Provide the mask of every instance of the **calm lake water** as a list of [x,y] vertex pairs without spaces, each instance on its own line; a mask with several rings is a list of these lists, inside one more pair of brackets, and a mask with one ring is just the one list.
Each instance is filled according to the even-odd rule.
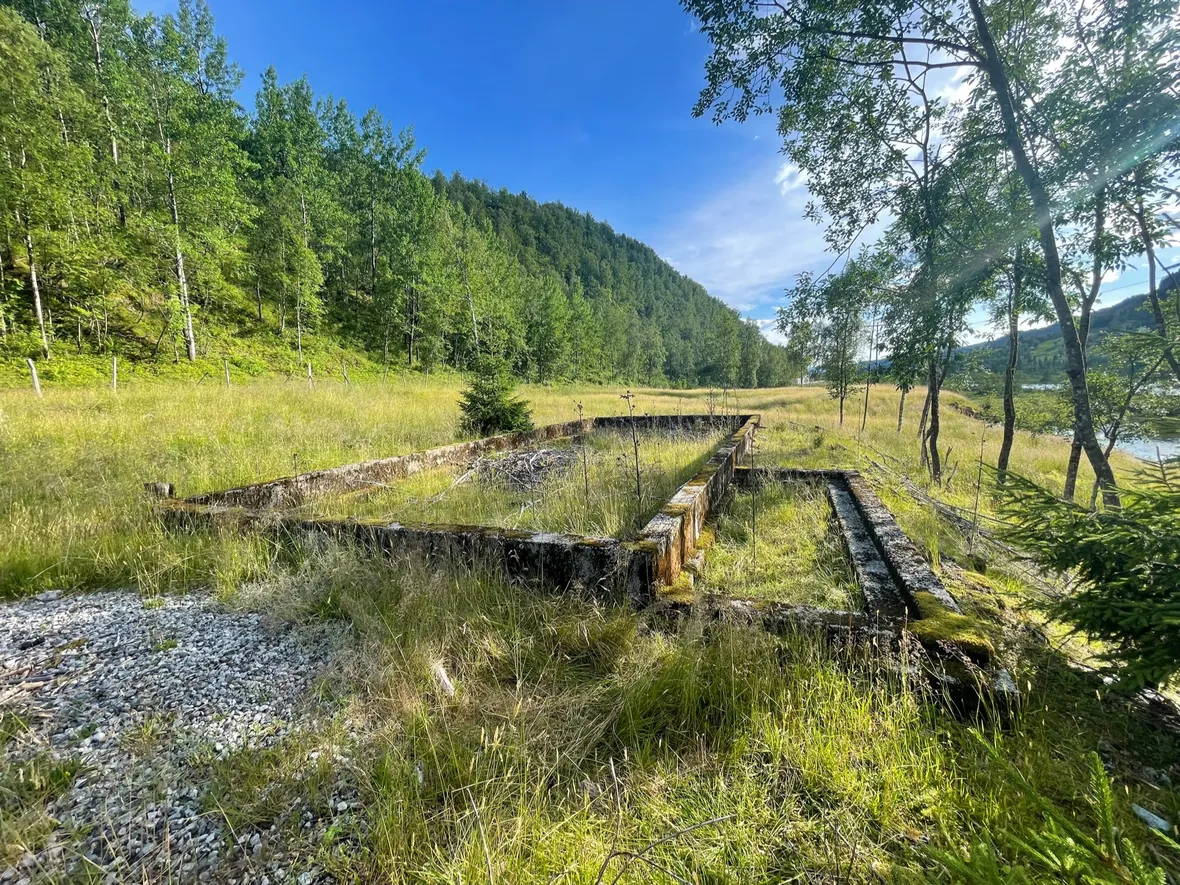
[[1180,457],[1180,440],[1173,439],[1146,439],[1130,441],[1121,441],[1115,446],[1118,450],[1123,451],[1145,460],[1155,462],[1157,458],[1157,445],[1159,450],[1159,454],[1165,459]]
[[[1157,461],[1157,445],[1160,454],[1165,460],[1180,457],[1180,438],[1169,437],[1167,438],[1149,438],[1127,441],[1121,441],[1115,446],[1119,450],[1125,452],[1141,459],[1153,462]],[[1063,388],[1063,383],[1027,383],[1021,385],[1021,389],[1029,391],[1044,391],[1059,390]],[[1105,445],[1105,438],[1100,433],[1100,438]]]

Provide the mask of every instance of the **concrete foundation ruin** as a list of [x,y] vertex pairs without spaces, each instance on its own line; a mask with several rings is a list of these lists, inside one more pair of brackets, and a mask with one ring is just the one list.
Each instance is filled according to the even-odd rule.
[[[657,599],[660,587],[675,583],[683,563],[694,554],[700,532],[713,507],[722,499],[740,462],[748,455],[759,416],[658,415],[634,417],[605,417],[548,425],[529,432],[502,435],[379,460],[358,463],[180,499],[163,498],[159,512],[168,525],[179,528],[221,523],[251,525],[276,531],[350,538],[390,553],[416,553],[447,561],[500,563],[510,576],[566,592],[644,607]],[[596,430],[631,429],[633,423],[638,430],[732,430],[697,474],[686,482],[634,538],[624,539],[505,529],[491,526],[392,522],[381,520],[299,518],[288,511],[318,497],[353,491],[443,466],[462,465],[490,452],[502,452],[552,440],[576,438]],[[147,483],[148,490],[171,489],[168,483]]]
[[[161,498],[159,512],[167,525],[180,529],[226,522],[292,536],[324,536],[351,540],[391,555],[419,555],[444,563],[488,563],[501,567],[509,577],[555,591],[642,608],[661,603],[684,613],[696,605],[719,615],[733,615],[775,631],[804,628],[846,632],[865,631],[897,637],[930,614],[931,604],[941,613],[961,616],[961,609],[874,492],[857,471],[746,467],[760,416],[749,414],[723,417],[709,415],[605,417],[549,425],[524,433],[508,434],[176,499],[170,483],[145,483],[146,490]],[[349,518],[301,518],[290,510],[316,498],[354,491],[443,466],[463,466],[486,454],[524,448],[541,442],[581,437],[598,429],[625,430],[633,427],[646,430],[728,429],[730,433],[695,476],[683,485],[633,538],[614,538],[507,529],[483,525],[452,525]],[[844,611],[754,600],[714,599],[686,601],[673,589],[691,585],[702,529],[735,481],[739,485],[799,482],[823,483],[861,593],[861,607]],[[1006,675],[1001,672],[993,686],[1006,691]],[[972,662],[949,646],[950,657]]]

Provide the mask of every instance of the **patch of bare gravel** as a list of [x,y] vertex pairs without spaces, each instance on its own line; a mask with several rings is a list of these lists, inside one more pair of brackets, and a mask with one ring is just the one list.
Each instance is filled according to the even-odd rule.
[[[98,881],[297,882],[305,885],[323,878],[302,849],[274,830],[232,833],[207,800],[209,763],[239,751],[272,747],[300,733],[313,733],[338,714],[328,692],[315,690],[342,639],[339,628],[293,629],[270,623],[260,614],[229,611],[205,595],[194,595],[147,601],[131,590],[75,595],[54,592],[0,606],[0,714],[23,724],[2,750],[10,764],[35,758],[81,763],[79,773],[47,808],[58,826],[46,846],[24,855],[15,868],[0,872],[0,882],[22,883],[56,879],[85,870]],[[335,815],[355,814],[355,803],[342,786],[340,795],[301,815],[306,847]]]

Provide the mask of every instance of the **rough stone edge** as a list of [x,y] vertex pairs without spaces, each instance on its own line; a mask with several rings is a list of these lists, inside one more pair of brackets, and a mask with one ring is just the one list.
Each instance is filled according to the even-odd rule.
[[586,431],[592,424],[587,420],[547,425],[535,430],[489,437],[386,458],[338,466],[233,488],[194,495],[184,499],[186,503],[257,509],[279,509],[297,506],[313,498],[360,489],[367,485],[401,478],[441,466],[463,463],[483,454],[516,448],[536,442],[572,436]]
[[500,564],[510,579],[526,581],[608,603],[627,603],[640,608],[651,602],[652,553],[649,548],[616,539],[548,532],[533,532],[478,525],[401,523],[349,518],[304,519],[267,510],[164,501],[157,512],[170,529],[187,529],[217,525],[256,529],[277,538],[324,537],[354,541],[388,555],[414,555],[451,562]]
[[857,612],[882,628],[896,630],[908,619],[918,614],[916,606],[911,607],[877,544],[875,536],[861,512],[847,483],[848,477],[856,475],[855,471],[831,469],[783,468],[752,468],[739,467],[735,473],[735,483],[748,487],[753,477],[764,482],[810,482],[824,485],[828,503],[837,521],[844,547],[861,591],[863,607]]
[[[703,425],[731,426],[747,416],[694,415],[609,416],[546,425],[530,431],[494,436],[385,458],[344,465],[232,488],[193,495],[184,499],[187,503],[256,509],[279,509],[297,506],[313,498],[361,489],[368,485],[398,479],[438,467],[465,463],[486,453],[510,450],[538,442],[578,436],[592,429],[625,429],[634,425],[643,429],[682,427],[696,428]],[[168,483],[145,483],[145,487],[162,497],[171,497],[175,491]]]
[[650,598],[643,555],[617,539],[546,532],[531,532],[472,525],[382,524],[352,520],[304,520],[297,523],[298,530],[354,540],[387,555],[410,554],[433,560],[470,564],[476,562],[502,566],[508,578],[549,587],[580,597],[607,603],[627,603],[641,607]]
[[856,504],[855,498],[843,477],[829,479],[826,484],[828,502],[840,528],[845,548],[861,590],[865,611],[872,619],[895,622],[905,621],[910,615],[910,608],[874,539],[873,532],[867,525]]
[[912,617],[918,613],[913,594],[926,591],[953,613],[962,614],[961,608],[919,553],[917,549],[901,528],[889,510],[859,473],[848,471],[844,479],[869,530],[872,534],[897,585],[907,597]]
[[[886,567],[891,586],[888,591],[900,607],[900,618],[884,616],[885,612],[874,612],[869,593],[865,592],[865,610],[853,613],[833,612],[809,606],[779,604],[774,608],[754,600],[729,600],[730,611],[747,621],[761,619],[764,628],[777,633],[789,628],[820,630],[830,635],[864,633],[899,636],[908,621],[922,620],[912,593],[927,591],[949,610],[961,615],[961,608],[927,564],[881,500],[856,470],[793,468],[740,468],[735,473],[734,482],[748,486],[752,476],[778,482],[805,481],[826,482],[830,502],[839,522],[845,545],[863,590],[865,585],[848,530],[858,521],[871,536],[877,563],[873,571],[875,579]],[[1020,692],[1008,670],[1001,666],[976,664],[955,646],[947,649],[927,648],[922,671],[929,686],[959,715],[972,715],[986,709],[1003,716],[1019,705]],[[845,519],[837,505],[843,490],[855,505],[859,518]],[[850,614],[860,619],[842,626],[838,616]]]
[[[787,468],[754,468],[753,476],[774,482],[809,481],[827,483],[830,502],[840,525],[843,538],[859,580],[863,569],[879,582],[881,564],[887,569],[892,589],[892,599],[883,599],[875,605],[866,592],[866,605],[888,617],[916,620],[920,615],[913,593],[928,592],[949,610],[961,615],[961,609],[937,576],[933,572],[888,509],[859,473],[854,470]],[[871,551],[853,544],[853,533],[858,526],[866,530],[878,555],[875,565]],[[735,472],[735,481],[740,485],[749,485],[752,468],[741,467]],[[846,494],[855,506],[855,515],[836,505]]]
[[684,563],[692,557],[702,528],[708,516],[724,496],[738,464],[749,452],[754,432],[759,425],[760,415],[738,415],[741,424],[726,442],[722,443],[698,473],[681,487],[637,535],[634,544],[639,545],[653,556],[653,587],[670,586],[678,579]]

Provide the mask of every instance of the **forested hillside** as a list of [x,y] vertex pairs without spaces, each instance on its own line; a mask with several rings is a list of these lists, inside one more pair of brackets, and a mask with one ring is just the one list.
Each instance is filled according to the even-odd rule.
[[306,79],[283,83],[273,68],[264,73],[250,113],[236,99],[243,79],[203,0],[183,0],[175,16],[136,15],[126,0],[42,2],[17,0],[0,5],[0,143],[0,354],[11,371],[35,356],[44,378],[70,378],[108,363],[112,355],[172,372],[222,357],[245,371],[301,370],[305,362],[467,368],[480,353],[502,354],[521,377],[542,382],[561,379],[653,384],[754,386],[786,383],[793,373],[783,351],[642,244],[566,207],[490,190],[483,183],[423,174],[424,153],[409,128],[398,129],[374,108],[359,116],[340,98],[315,94]]
[[[1017,371],[1023,381],[1063,383],[1066,377],[1066,361],[1058,324],[1052,324],[1019,332]],[[1147,295],[1136,295],[1109,306],[1092,311],[1089,322],[1089,334],[1096,351],[1091,363],[1101,367],[1107,360],[1100,346],[1109,334],[1150,328],[1152,323],[1151,305]],[[978,354],[977,358],[985,370],[1002,375],[1008,358],[1009,339],[1004,337],[964,347],[963,354]],[[1172,276],[1160,288],[1160,297],[1169,299],[1179,278]]]
[[[788,361],[785,349],[766,343],[753,323],[734,323],[735,313],[709,294],[701,285],[676,271],[644,243],[614,232],[610,225],[556,203],[539,204],[526,195],[490,190],[483,182],[435,176],[433,185],[479,224],[488,224],[515,257],[530,272],[556,271],[571,290],[575,318],[588,312],[580,302],[584,298],[593,306],[594,320],[587,328],[602,339],[591,344],[613,366],[622,367],[626,377],[643,376],[647,365],[663,365],[669,380],[696,379],[720,385],[733,378],[741,386],[780,386],[790,382],[796,370]],[[591,366],[592,372],[601,376],[603,367]]]

